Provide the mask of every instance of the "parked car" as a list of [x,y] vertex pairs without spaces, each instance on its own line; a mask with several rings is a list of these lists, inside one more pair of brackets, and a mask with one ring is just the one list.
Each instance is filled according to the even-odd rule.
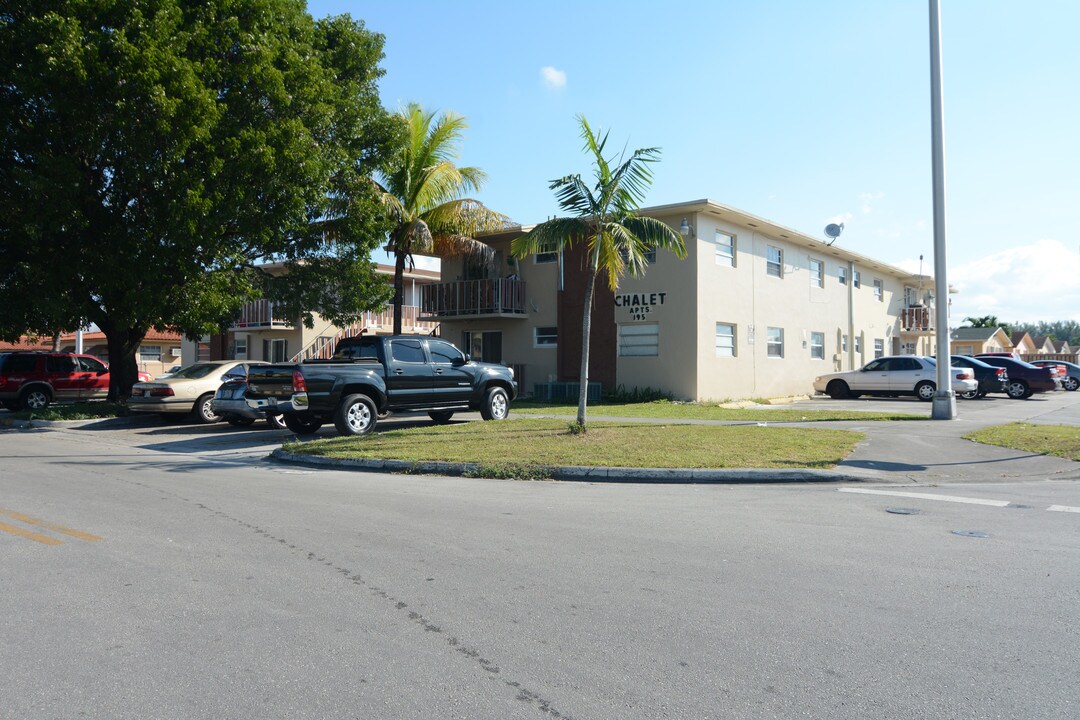
[[[882,357],[872,361],[859,370],[827,374],[816,377],[813,384],[816,392],[830,395],[833,399],[857,398],[863,395],[893,396],[912,395],[924,401],[931,401],[936,391],[936,361],[932,358],[920,356],[907,355]],[[978,384],[972,370],[965,368],[951,368],[953,391],[959,394],[978,390]]]
[[236,367],[263,364],[247,361],[226,360],[199,362],[181,369],[170,377],[134,384],[128,406],[132,412],[150,412],[162,414],[193,414],[198,421],[205,423],[219,422],[222,418],[213,411],[212,404],[215,393],[223,381],[223,376]]
[[[273,429],[284,429],[286,426],[282,415],[267,415],[265,411],[251,406],[247,403],[248,379],[246,367],[239,366],[226,373],[223,377],[224,381],[215,393],[212,403],[212,411],[230,424],[236,426],[250,426],[258,420],[265,420]],[[265,363],[249,363],[250,366]]]
[[1053,366],[1064,366],[1065,373],[1061,380],[1062,388],[1068,391],[1076,391],[1080,386],[1080,365],[1070,362],[1058,360],[1032,360],[1031,364],[1042,367]]
[[107,398],[110,379],[108,366],[96,357],[82,354],[33,351],[13,351],[0,356],[0,403],[9,410],[27,409],[36,410],[42,409],[55,401],[72,401]]
[[447,423],[457,411],[479,411],[485,421],[506,419],[518,389],[513,369],[503,365],[473,361],[450,342],[424,335],[398,336],[360,336],[343,340],[336,348],[334,359],[254,368],[249,375],[248,403],[271,414],[283,414],[287,428],[298,434],[312,434],[327,422],[333,422],[341,435],[365,435],[373,431],[379,417],[386,412],[409,411],[426,411],[435,423]]
[[172,366],[165,372],[157,376],[153,379],[164,379],[172,376],[181,369],[181,365],[177,364]]
[[1012,399],[1025,399],[1031,397],[1034,393],[1052,391],[1060,389],[1060,381],[1055,376],[1055,372],[1050,368],[1036,366],[1024,361],[998,355],[984,354],[977,354],[975,358],[992,366],[1005,368],[1008,374],[1008,379],[1005,392]]
[[989,365],[977,359],[967,356],[952,355],[951,360],[952,367],[965,367],[971,369],[974,373],[979,386],[977,390],[958,394],[961,398],[970,399],[984,396],[988,393],[1005,393],[1008,376],[1006,369]]

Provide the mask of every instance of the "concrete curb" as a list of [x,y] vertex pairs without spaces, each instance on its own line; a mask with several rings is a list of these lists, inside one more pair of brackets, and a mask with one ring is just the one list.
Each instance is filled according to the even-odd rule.
[[[801,469],[699,469],[639,468],[562,466],[545,468],[545,475],[551,479],[564,481],[661,484],[808,483],[843,482],[866,482],[869,477],[827,470]],[[279,449],[271,452],[270,459],[285,463],[313,467],[360,471],[461,476],[477,472],[482,466],[478,464],[435,461],[412,462],[392,460],[338,459],[296,454]]]

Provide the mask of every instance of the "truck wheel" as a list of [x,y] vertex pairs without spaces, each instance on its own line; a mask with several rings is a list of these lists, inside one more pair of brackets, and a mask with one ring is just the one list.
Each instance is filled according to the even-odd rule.
[[321,428],[322,423],[317,421],[306,421],[294,414],[284,414],[284,424],[289,430],[298,435],[308,435],[313,434]]
[[439,411],[431,411],[428,413],[430,418],[434,421],[435,424],[447,424],[452,417],[455,411],[444,410]]
[[39,410],[46,408],[49,404],[51,400],[49,391],[37,387],[24,390],[19,397],[19,406],[24,409]]
[[279,415],[267,416],[266,419],[267,423],[272,429],[281,430],[286,429],[286,423],[283,415]]
[[341,435],[352,436],[359,436],[366,435],[372,432],[377,422],[378,412],[374,402],[369,396],[362,394],[353,394],[344,398],[338,406],[334,419],[335,426]]
[[509,410],[509,399],[505,390],[500,387],[493,387],[488,390],[481,408],[481,416],[485,421],[496,420],[503,420],[508,416]]
[[215,423],[223,419],[213,411],[212,404],[214,393],[206,393],[197,399],[193,409],[194,414],[197,421],[204,424],[208,424]]

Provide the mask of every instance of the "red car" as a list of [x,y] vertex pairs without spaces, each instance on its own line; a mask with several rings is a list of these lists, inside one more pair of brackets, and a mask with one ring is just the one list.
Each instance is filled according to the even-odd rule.
[[[44,408],[54,401],[70,401],[105,398],[109,388],[109,367],[96,357],[84,354],[16,351],[0,355],[0,404],[10,410],[29,409],[36,410]],[[149,379],[149,374],[140,372],[139,379]]]

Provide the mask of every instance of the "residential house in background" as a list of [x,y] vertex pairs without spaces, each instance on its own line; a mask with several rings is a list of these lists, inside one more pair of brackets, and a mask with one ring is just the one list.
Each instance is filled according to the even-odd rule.
[[[807,394],[816,374],[860,367],[867,361],[888,354],[932,354],[934,350],[934,278],[912,273],[708,199],[641,209],[640,214],[660,219],[683,235],[689,255],[684,261],[664,252],[655,252],[643,277],[625,277],[614,293],[599,279],[594,303],[589,378],[605,389],[658,389],[682,400],[711,400]],[[495,267],[474,266],[457,258],[443,260],[443,282],[421,287],[421,319],[441,323],[441,335],[460,345],[476,359],[513,365],[522,392],[546,397],[554,393],[575,396],[580,367],[585,254],[579,246],[561,253],[553,249],[516,260],[509,251],[512,240],[531,229],[525,226],[480,237],[496,251]]]
[[[179,333],[150,330],[139,346],[137,356],[138,369],[154,376],[160,375],[174,365],[181,363],[181,352],[182,340]],[[106,363],[109,362],[108,344],[104,333],[97,331],[87,331],[82,333],[83,353],[94,356]],[[51,338],[39,338],[35,340],[25,339],[18,344],[0,343],[0,352],[12,350],[29,350],[52,351],[53,345]],[[77,338],[75,333],[61,334],[59,352],[76,353]]]
[[1036,354],[1055,354],[1057,351],[1053,340],[1048,336],[1034,336],[1031,338]]
[[[313,328],[307,328],[300,319],[285,316],[280,306],[268,300],[258,300],[246,304],[239,317],[226,333],[206,336],[195,342],[184,339],[182,354],[184,366],[200,360],[234,359],[263,360],[274,362],[296,362],[306,359],[331,357],[339,339],[364,332],[370,334],[391,334],[393,329],[393,311],[391,307],[376,313],[368,312],[360,321],[349,327],[340,327],[317,315]],[[436,333],[439,323],[419,318],[420,288],[440,281],[440,271],[417,269],[406,271],[402,330],[406,333]],[[378,264],[377,271],[392,283],[394,270],[392,265]]]
[[1010,352],[1014,351],[1014,345],[1009,335],[1000,327],[989,328],[981,327],[960,327],[951,332],[952,345],[951,352],[958,355],[974,355],[982,353],[991,353]]
[[1035,354],[1039,352],[1035,343],[1029,333],[1022,331],[1011,333],[1010,338],[1013,348],[1017,352],[1022,356]]

